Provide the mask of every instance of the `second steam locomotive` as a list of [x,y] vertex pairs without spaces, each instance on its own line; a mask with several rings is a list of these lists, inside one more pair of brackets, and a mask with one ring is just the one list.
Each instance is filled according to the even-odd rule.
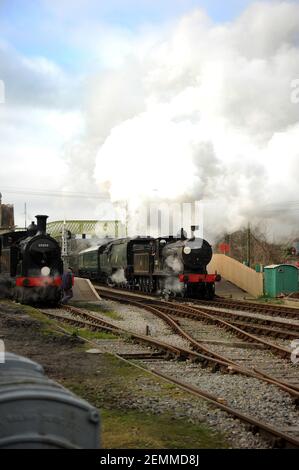
[[207,267],[212,257],[212,247],[207,241],[193,236],[188,239],[182,228],[180,237],[143,237],[125,238],[107,241],[95,247],[88,248],[79,253],[78,272],[79,276],[104,282],[110,285],[116,285],[149,293],[154,292],[162,292],[167,294],[177,294],[182,296],[211,299],[215,296],[215,282],[222,278],[217,274],[208,274]]

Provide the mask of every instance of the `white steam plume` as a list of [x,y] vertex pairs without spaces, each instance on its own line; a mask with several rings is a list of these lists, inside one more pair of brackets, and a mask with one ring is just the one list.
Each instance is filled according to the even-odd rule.
[[112,274],[111,279],[114,283],[119,284],[127,283],[127,279],[126,279],[124,270],[123,268],[119,268],[116,272]]
[[[299,76],[299,4],[285,2],[259,2],[252,5],[238,18],[229,24],[213,24],[200,9],[185,16],[172,26],[138,38],[121,70],[112,71],[109,76],[96,82],[94,97],[103,97],[98,109],[93,104],[89,126],[91,135],[98,133],[100,145],[96,162],[95,176],[99,184],[109,190],[113,200],[126,199],[137,206],[144,200],[152,199],[154,189],[159,199],[186,200],[204,199],[210,203],[205,222],[210,231],[218,232],[224,229],[236,229],[254,217],[277,216],[290,226],[296,219],[296,212],[284,211],[288,201],[298,201],[299,105],[291,102],[291,81]],[[109,78],[109,101],[100,91],[106,89]],[[278,204],[278,212],[273,214],[273,204]]]
[[165,260],[166,265],[175,273],[182,273],[184,268],[182,261],[177,257],[172,255],[169,255]]

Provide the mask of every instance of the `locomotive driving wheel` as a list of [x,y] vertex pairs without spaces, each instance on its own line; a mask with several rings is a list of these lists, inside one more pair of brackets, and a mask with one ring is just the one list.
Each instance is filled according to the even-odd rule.
[[211,283],[208,283],[206,286],[205,298],[208,300],[213,300],[215,295],[215,284]]

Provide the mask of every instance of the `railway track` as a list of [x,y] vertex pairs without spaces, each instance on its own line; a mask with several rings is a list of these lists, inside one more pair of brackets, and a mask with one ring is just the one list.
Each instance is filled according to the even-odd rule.
[[259,313],[238,312],[226,309],[219,309],[219,307],[214,307],[200,306],[196,303],[191,302],[189,305],[204,312],[215,315],[218,319],[229,320],[230,324],[243,325],[244,329],[254,331],[258,333],[260,332],[264,335],[267,335],[279,338],[290,339],[295,339],[299,338],[299,317],[296,321],[278,317],[269,316],[259,312]]
[[[260,302],[231,299],[226,299],[221,297],[217,297],[213,300],[199,300],[188,298],[180,299],[180,303],[191,303],[205,307],[223,308],[245,312],[259,313],[263,313],[268,315],[288,318],[292,318],[299,321],[299,300],[298,303],[298,308],[294,307],[290,307],[283,305],[279,305],[268,303],[264,303]],[[113,290],[123,293],[122,292],[144,298],[157,299],[156,295],[152,293],[148,293],[136,290],[129,290],[119,287]],[[106,284],[100,284],[98,283],[93,285],[96,289],[109,290]]]
[[56,313],[48,309],[41,310],[44,314],[53,319],[67,323],[80,328],[87,328],[93,331],[102,331],[116,335],[128,340],[132,340],[140,344],[144,344],[158,350],[160,354],[164,352],[164,358],[171,357],[182,360],[190,359],[191,360],[199,362],[210,359],[189,350],[156,340],[147,336],[139,335],[115,326],[113,323],[102,320],[97,316],[84,310],[68,306],[63,306],[63,309],[72,314],[68,316],[60,313]]
[[[140,335],[133,335],[134,339],[138,341],[144,342],[160,349],[160,352],[152,354],[142,352],[138,357],[135,355],[122,357],[118,353],[113,355],[127,362],[133,366],[140,368],[148,373],[175,385],[195,396],[206,401],[212,406],[219,409],[245,424],[249,431],[255,434],[259,433],[261,436],[265,437],[273,448],[299,448],[299,436],[293,436],[288,433],[281,431],[278,427],[270,425],[239,410],[227,405],[217,396],[183,381],[174,378],[158,370],[149,370],[143,366],[130,361],[130,359],[148,360],[155,357],[160,359],[166,356],[161,355],[161,350],[170,352],[176,357],[182,353],[181,348],[177,349]],[[93,314],[84,310],[73,307],[65,306],[64,308],[71,316],[55,313],[50,310],[42,310],[48,317],[82,327],[89,328],[93,330],[98,329],[121,335],[129,333],[120,328],[117,328],[109,322],[103,321]],[[90,340],[80,337],[86,342],[98,347],[98,344]]]
[[233,408],[219,402],[218,397],[191,385],[171,377],[170,376],[157,371],[153,371],[154,374],[161,377],[198,397],[209,401],[213,405],[224,411],[243,422],[247,425],[249,430],[255,434],[258,432],[261,435],[267,438],[270,442],[273,448],[299,448],[299,438],[291,436],[281,431],[276,427],[271,426],[257,419],[251,417]]
[[[285,359],[289,359],[291,352],[287,349],[250,334],[231,324],[218,319],[185,304],[180,304],[172,302],[166,302],[145,298],[143,301],[139,295],[137,301],[135,296],[127,293],[113,291],[105,289],[100,292],[102,296],[113,300],[132,304],[144,308],[165,321],[174,331],[187,340],[193,350],[203,354],[221,362],[218,368],[223,369],[223,363],[227,364],[223,371],[237,372],[250,376],[254,376],[266,381],[277,384],[279,387],[292,394],[298,403],[299,383],[297,370],[290,361]],[[267,355],[261,367],[257,364],[256,353],[254,349],[250,352],[246,352],[245,359],[240,352],[230,347],[230,353],[217,352],[217,348],[206,345],[205,341],[199,341],[194,338],[194,332],[200,327],[197,325],[190,329],[191,334],[180,326],[181,318],[193,319],[207,323],[215,324],[231,332],[235,333],[240,337],[261,346],[266,349],[270,349],[270,354],[265,351]],[[278,353],[282,358],[282,360],[272,355],[271,352]],[[174,318],[179,316],[179,321]]]
[[[299,338],[299,316],[296,322],[292,322],[288,319],[273,318],[255,314],[251,315],[247,313],[230,311],[226,309],[213,306],[207,307],[210,302],[204,302],[202,307],[202,304],[198,302],[184,302],[174,301],[170,302],[161,301],[156,298],[124,291],[120,292],[118,290],[117,294],[126,296],[134,297],[145,302],[152,303],[157,303],[160,305],[170,305],[174,314],[178,314],[178,306],[183,316],[196,319],[201,317],[206,314],[205,320],[220,324],[225,328],[230,328],[237,335],[249,341],[256,341],[260,342],[275,353],[285,357],[290,357],[291,350],[283,346],[264,339],[259,339],[258,336],[253,337],[248,333],[252,332],[264,336],[293,340]],[[111,292],[106,289],[101,289],[101,293],[105,296],[105,292]],[[101,288],[95,287],[99,290]]]
[[[229,330],[238,336],[248,341],[258,342],[275,353],[286,358],[290,357],[291,353],[290,349],[280,346],[272,342],[261,339],[257,336],[252,335],[244,330],[235,326],[232,321],[228,322],[220,316],[230,316],[230,312],[226,312],[215,310],[211,311],[208,309],[202,308],[196,305],[189,305],[185,303],[161,301],[155,298],[143,297],[140,295],[136,296],[135,294],[124,292],[114,292],[111,290],[106,289],[104,290],[97,288],[103,297],[108,297],[112,299],[112,297],[116,300],[133,303],[137,301],[145,308],[150,305],[155,306],[161,310],[171,315],[204,320],[207,322],[213,323]],[[256,330],[260,330],[262,334],[272,331],[274,335],[277,334],[273,328],[266,328],[262,323],[268,324],[273,322],[267,320],[262,321],[258,324],[252,325]],[[248,317],[248,323],[247,327],[249,328],[252,320],[256,321],[256,318],[252,317]],[[295,324],[294,326],[297,330],[299,335],[299,324]],[[284,331],[284,335],[288,336],[288,330]],[[289,331],[292,338],[293,338],[293,331]],[[237,318],[243,318],[241,314]],[[281,323],[284,327],[286,325]]]
[[[298,323],[290,323],[291,328],[299,330],[299,308],[289,307],[282,305],[267,305],[251,301],[228,300],[221,298],[217,298],[212,301],[191,299],[185,298],[183,299],[175,299],[171,302],[175,303],[191,305],[209,313],[209,310],[216,311],[220,314],[233,316],[234,310],[238,311],[236,315],[245,317],[247,312],[247,317],[256,320],[257,318],[256,314],[271,317],[277,317],[272,320],[269,317],[266,322],[284,326],[283,321],[293,319],[298,321]],[[113,289],[114,291],[121,294],[123,293],[137,298],[144,299],[158,300],[157,296],[153,294],[129,290],[123,288]],[[109,288],[105,285],[94,284],[94,287],[102,292],[111,291],[111,288]],[[250,315],[251,312],[256,315]]]
[[[284,358],[289,358],[291,355],[291,350],[270,341],[262,339],[258,336],[252,334],[228,321],[221,318],[222,317],[214,314],[217,312],[210,312],[197,307],[190,306],[185,304],[181,304],[169,302],[161,302],[160,308],[164,311],[166,311],[173,315],[205,320],[206,322],[214,324],[232,332],[237,336],[247,341],[258,343],[260,343],[274,353]],[[264,333],[264,327],[256,324],[254,327]]]
[[260,313],[264,313],[271,316],[276,316],[295,319],[299,321],[299,308],[292,307],[288,307],[284,305],[279,305],[258,303],[253,301],[243,301],[227,299],[217,298],[213,301],[209,301],[203,300],[197,301],[193,299],[186,299],[186,301],[189,301],[201,306],[202,307],[209,306],[217,308],[227,308],[240,311],[246,312]]

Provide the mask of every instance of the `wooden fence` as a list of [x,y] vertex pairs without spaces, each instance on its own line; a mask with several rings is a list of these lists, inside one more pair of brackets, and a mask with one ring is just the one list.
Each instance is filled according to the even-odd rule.
[[224,278],[239,287],[253,296],[256,297],[263,295],[264,288],[263,287],[263,273],[258,273],[254,270],[228,256],[221,254],[214,254],[211,262],[208,267],[208,272],[213,274],[216,270]]

